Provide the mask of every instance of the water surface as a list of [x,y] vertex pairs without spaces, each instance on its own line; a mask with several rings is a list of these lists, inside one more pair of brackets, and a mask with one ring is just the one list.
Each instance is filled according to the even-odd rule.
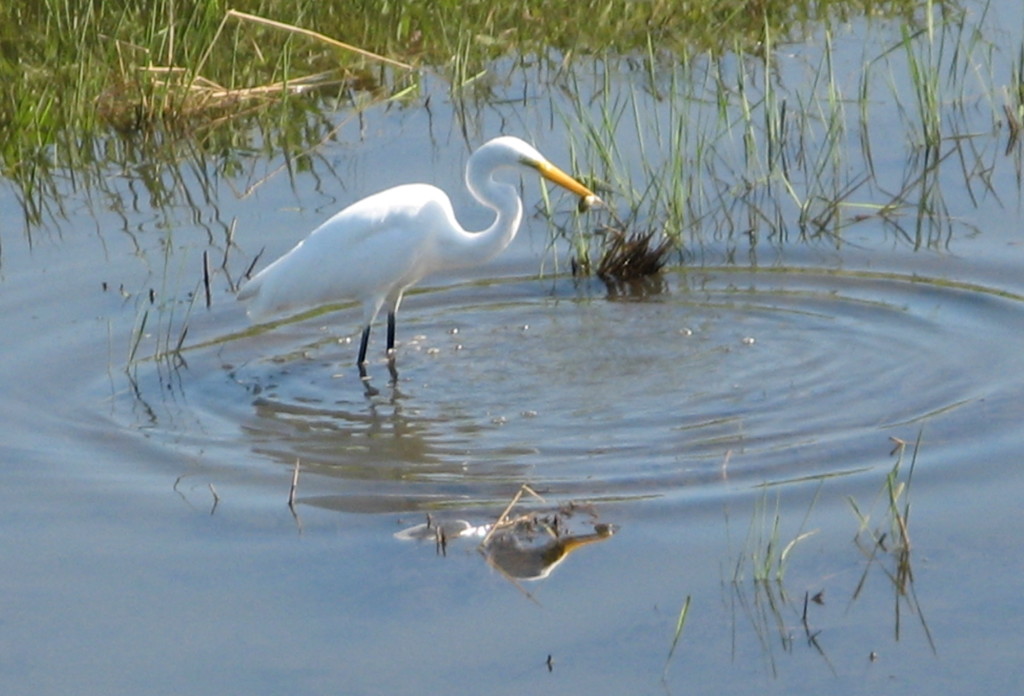
[[[335,176],[274,177],[244,200],[242,181],[216,183],[210,197],[152,210],[129,173],[110,173],[120,206],[68,190],[68,217],[55,229],[4,229],[0,277],[5,556],[0,682],[12,693],[520,693],[524,690],[575,693],[748,693],[1009,692],[1020,683],[1020,592],[1021,395],[1024,361],[1017,347],[1024,314],[1020,207],[1012,157],[995,157],[999,194],[970,199],[963,185],[942,190],[954,221],[937,244],[910,244],[882,219],[857,224],[838,245],[831,237],[762,245],[736,262],[736,240],[709,232],[698,245],[701,262],[675,265],[644,286],[614,289],[552,271],[565,249],[550,250],[544,220],[530,215],[513,246],[489,267],[432,279],[407,297],[399,319],[398,380],[392,384],[376,332],[369,393],[354,368],[358,311],[347,307],[278,325],[251,328],[232,294],[232,284],[264,246],[263,265],[346,202],[400,181],[431,180],[449,189],[464,225],[481,229],[488,221],[459,186],[467,150],[439,91],[430,118],[418,108],[371,111],[365,136],[346,130],[322,152]],[[611,523],[617,533],[570,555],[546,580],[515,583],[484,562],[473,539],[451,540],[446,553],[393,535],[426,519],[492,522],[524,482],[545,498],[524,498],[524,508],[548,513],[560,506],[573,534]],[[910,485],[913,583],[900,594],[890,552],[857,546],[866,531],[890,531],[883,492],[896,438],[912,444],[921,437]],[[472,126],[475,142],[504,130],[531,138],[557,162],[568,158],[563,124],[533,103],[490,107]],[[792,549],[782,583],[756,583],[750,559],[770,540],[777,512],[780,544],[814,530]],[[205,308],[201,278],[203,251],[214,260],[213,302]],[[688,595],[692,604],[681,640],[668,661],[679,610]],[[302,464],[294,514],[287,504],[295,460]],[[525,183],[528,208],[541,198],[536,182]],[[906,484],[913,447],[907,447],[898,474]],[[0,206],[10,212],[18,205],[5,183]],[[570,217],[574,201],[555,198],[559,217]],[[872,517],[862,530],[850,502]],[[203,188],[186,174],[181,187]]]

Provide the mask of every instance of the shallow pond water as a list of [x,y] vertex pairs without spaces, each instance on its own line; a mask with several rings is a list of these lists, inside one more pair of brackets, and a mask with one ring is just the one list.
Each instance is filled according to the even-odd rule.
[[[397,379],[392,382],[376,332],[367,386],[353,367],[358,311],[346,307],[277,325],[250,327],[230,284],[263,246],[265,264],[343,203],[399,181],[433,180],[449,189],[464,225],[480,228],[487,219],[458,188],[466,151],[437,103],[432,114],[413,108],[367,114],[367,138],[345,132],[323,152],[345,184],[336,188],[311,174],[273,178],[245,200],[238,182],[218,184],[207,201],[151,210],[127,173],[110,174],[123,206],[103,205],[69,188],[64,224],[26,236],[3,228],[0,337],[5,572],[0,577],[0,681],[6,693],[454,693],[746,693],[1013,692],[1024,676],[1020,659],[1021,491],[1024,291],[1020,209],[1011,156],[999,160],[993,176],[1011,188],[977,202],[951,184],[945,200],[972,233],[956,229],[942,244],[913,248],[881,220],[852,227],[838,246],[830,238],[766,245],[739,264],[712,234],[701,248],[703,263],[674,266],[649,284],[618,289],[552,272],[546,225],[532,215],[509,251],[487,268],[429,280],[407,297],[400,315]],[[610,524],[615,534],[570,553],[542,580],[518,580],[477,553],[479,538],[449,538],[445,552],[399,534],[426,519],[484,525],[494,521],[524,483],[544,498],[523,497],[522,509],[558,515],[576,536]],[[894,532],[884,486],[895,465],[913,545],[903,558],[869,534]],[[566,152],[555,120],[509,106],[526,134],[558,161]],[[222,259],[229,228],[235,231],[227,273],[215,273],[211,307],[202,302],[202,253]],[[756,582],[755,558],[799,538],[786,552],[781,581]],[[480,140],[516,121],[496,107],[479,117]],[[158,356],[188,325],[180,354]],[[11,188],[0,188],[2,210],[18,209]],[[288,502],[295,461],[301,462],[294,508]],[[691,606],[674,650],[677,621],[687,596]],[[540,197],[536,183],[526,183],[528,208]],[[553,199],[566,216],[573,202]]]

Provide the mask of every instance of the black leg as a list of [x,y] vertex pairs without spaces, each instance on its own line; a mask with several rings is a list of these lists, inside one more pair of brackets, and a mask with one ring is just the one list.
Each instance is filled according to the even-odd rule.
[[364,385],[365,392],[365,396],[370,397],[376,396],[379,394],[379,390],[372,386],[367,372],[365,363],[361,363],[357,365],[360,378]]
[[395,328],[396,318],[394,312],[388,312],[387,329],[387,350],[388,354],[393,353],[395,340]]
[[361,366],[365,364],[366,360],[366,355],[370,333],[371,326],[367,324],[362,334],[360,349],[357,364]]

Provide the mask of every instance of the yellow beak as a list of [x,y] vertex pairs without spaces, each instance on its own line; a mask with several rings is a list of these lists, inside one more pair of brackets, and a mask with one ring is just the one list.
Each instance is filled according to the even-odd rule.
[[588,199],[591,205],[600,202],[599,198],[585,186],[555,166],[550,163],[545,161],[537,164],[536,166],[539,172],[543,177],[556,184],[568,190],[584,199]]

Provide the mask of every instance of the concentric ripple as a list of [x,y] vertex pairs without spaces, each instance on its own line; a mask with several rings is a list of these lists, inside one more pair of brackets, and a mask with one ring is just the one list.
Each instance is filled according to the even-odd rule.
[[187,443],[258,478],[272,471],[278,479],[299,460],[312,478],[304,485],[305,501],[345,510],[375,511],[467,506],[504,498],[522,481],[562,495],[624,498],[687,494],[721,481],[755,483],[837,475],[884,463],[890,437],[912,438],[924,424],[936,422],[950,431],[984,433],[991,425],[989,404],[1020,382],[1021,358],[1005,347],[1024,316],[1022,301],[980,288],[909,276],[796,269],[750,272],[716,269],[671,274],[657,286],[608,294],[602,286],[518,279],[484,285],[461,285],[408,297],[399,321],[398,382],[392,384],[384,359],[369,365],[370,382],[364,385],[352,365],[356,347],[334,338],[353,326],[355,312],[340,311],[190,351],[170,417],[157,417],[146,430],[173,448]]

